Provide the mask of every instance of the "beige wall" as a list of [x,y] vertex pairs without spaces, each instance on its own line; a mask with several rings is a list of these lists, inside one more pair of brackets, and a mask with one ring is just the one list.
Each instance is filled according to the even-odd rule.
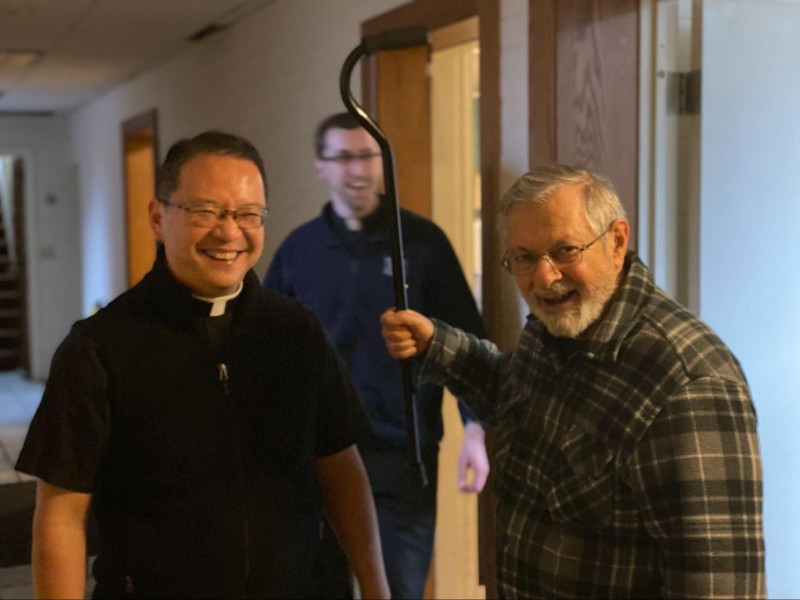
[[[181,56],[119,88],[73,114],[70,120],[73,158],[80,166],[81,210],[84,228],[81,253],[84,267],[82,306],[87,313],[96,302],[105,303],[125,289],[124,226],[120,122],[155,107],[158,111],[161,157],[174,140],[210,128],[225,129],[249,137],[264,154],[269,182],[271,211],[266,231],[265,253],[256,270],[263,275],[277,246],[293,228],[318,213],[327,193],[313,172],[312,133],[317,122],[328,113],[344,109],[337,86],[344,57],[360,42],[360,22],[406,3],[402,0],[286,0],[272,4],[230,29],[206,39]],[[503,103],[508,102],[511,114],[504,112],[504,130],[509,131],[502,161],[503,171],[516,174],[528,160],[523,123],[528,122],[525,110],[526,27],[520,16],[528,13],[526,0],[502,0],[503,70]],[[360,98],[360,81],[354,75],[351,89]]]

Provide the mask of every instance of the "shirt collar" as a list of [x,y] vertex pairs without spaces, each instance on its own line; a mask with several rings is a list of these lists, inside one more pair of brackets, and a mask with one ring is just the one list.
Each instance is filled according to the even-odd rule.
[[224,315],[229,302],[239,296],[244,285],[241,281],[236,291],[229,295],[212,298],[202,297],[198,295],[193,295],[194,298],[203,302],[209,304],[209,312],[208,316],[213,317]]

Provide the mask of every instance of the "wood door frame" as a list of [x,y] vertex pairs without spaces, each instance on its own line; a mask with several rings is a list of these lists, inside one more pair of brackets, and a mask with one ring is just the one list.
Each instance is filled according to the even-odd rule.
[[[495,225],[499,208],[500,186],[500,145],[501,137],[499,64],[500,66],[499,3],[495,0],[414,0],[414,1],[364,22],[361,27],[362,36],[374,35],[395,29],[420,26],[432,30],[476,16],[479,20],[481,110],[480,115],[480,148],[483,239],[483,314],[490,337],[497,340],[502,329],[503,316],[500,307],[501,272],[497,267],[501,258],[495,234]],[[362,94],[364,107],[371,112],[376,105],[375,60],[363,60],[362,77]]]
[[[129,176],[127,162],[127,155],[130,142],[146,131],[152,132],[151,143],[152,147],[154,180],[159,167],[159,145],[157,109],[152,109],[123,121],[121,127],[123,178],[123,195],[126,205],[126,217],[125,238],[127,279],[130,285],[130,255],[131,247],[130,232],[127,223],[127,205],[129,201],[127,180]],[[152,194],[155,198],[155,188]]]

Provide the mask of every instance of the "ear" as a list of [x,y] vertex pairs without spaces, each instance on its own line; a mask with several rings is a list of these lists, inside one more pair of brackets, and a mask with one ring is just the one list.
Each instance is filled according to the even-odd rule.
[[624,219],[619,219],[611,225],[612,251],[612,256],[614,264],[617,269],[621,270],[624,264],[625,257],[627,253],[629,236],[629,223]]
[[322,179],[324,180],[325,178],[324,172],[325,163],[319,159],[315,159],[315,164],[314,162],[315,170],[316,174]]
[[163,235],[162,223],[163,217],[163,204],[154,199],[150,201],[148,206],[149,220],[152,229],[155,235],[156,241],[163,241],[164,236]]

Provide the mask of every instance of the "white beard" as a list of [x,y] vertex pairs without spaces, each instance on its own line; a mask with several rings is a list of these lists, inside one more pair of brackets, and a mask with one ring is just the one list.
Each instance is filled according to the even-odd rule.
[[[543,312],[537,302],[530,303],[531,312],[544,324],[550,334],[557,337],[577,338],[599,319],[608,302],[616,289],[616,274],[611,269],[598,279],[596,286],[578,288],[579,302],[573,309],[559,314],[551,314]],[[570,291],[565,285],[559,281],[548,289],[548,293],[556,295]],[[542,293],[538,289],[536,293]]]

